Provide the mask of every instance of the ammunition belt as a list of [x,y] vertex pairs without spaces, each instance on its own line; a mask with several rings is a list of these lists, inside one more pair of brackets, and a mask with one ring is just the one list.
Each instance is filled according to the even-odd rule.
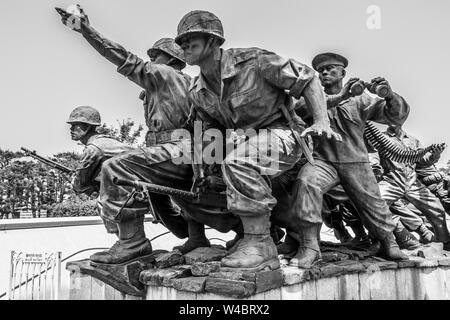
[[413,164],[417,162],[424,157],[426,153],[433,150],[439,146],[434,144],[423,149],[413,150],[409,150],[396,145],[369,121],[367,121],[365,127],[364,134],[366,138],[379,153],[383,157],[396,162],[409,164]]

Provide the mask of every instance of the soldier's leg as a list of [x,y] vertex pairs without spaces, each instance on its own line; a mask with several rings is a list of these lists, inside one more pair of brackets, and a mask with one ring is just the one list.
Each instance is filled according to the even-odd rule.
[[420,245],[419,241],[408,230],[415,230],[419,228],[423,223],[422,219],[414,212],[408,209],[406,205],[409,201],[402,198],[395,202],[391,205],[390,209],[394,216],[397,217],[396,222],[396,227],[394,230],[394,234],[395,238],[401,249],[413,250],[419,247]]
[[358,211],[354,205],[349,199],[341,205],[342,209],[342,216],[344,221],[353,231],[355,235],[354,239],[351,242],[357,245],[369,246],[371,242],[363,224]]
[[429,221],[433,227],[435,235],[436,241],[443,242],[445,247],[450,247],[450,235],[447,227],[445,211],[440,202],[438,198],[431,193],[423,184],[417,181],[408,189],[406,196],[409,201],[426,216]]
[[333,229],[335,237],[342,243],[348,242],[353,239],[349,233],[344,225],[343,220],[342,209],[340,201],[336,201],[330,193],[324,194],[323,201],[322,216],[324,221],[327,226]]
[[[114,185],[113,179],[117,177],[129,181],[137,180],[189,190],[192,172],[190,165],[176,165],[171,161],[173,154],[163,146],[140,149],[114,157],[104,162],[100,175],[101,183],[99,198],[102,208],[102,217],[118,224],[119,234],[119,241],[109,250],[108,254],[101,253],[92,255],[90,259],[94,262],[114,264],[125,262],[152,252],[151,243],[146,239],[143,224],[144,216],[149,210],[148,201],[130,197],[132,188]],[[178,216],[181,222],[175,225],[186,229],[187,225],[182,223],[183,218]],[[174,233],[183,234],[182,230],[175,230]],[[164,211],[160,210],[160,214],[171,214]],[[172,220],[178,217],[171,217]],[[187,235],[187,230],[183,231]]]
[[364,225],[374,237],[380,240],[382,250],[381,254],[389,259],[396,260],[407,259],[407,256],[402,253],[395,242],[393,232],[395,225],[392,219],[392,215],[388,208],[385,201],[382,199],[379,188],[371,167],[369,163],[347,163],[345,164],[338,164],[337,166],[341,183],[344,189],[356,208]]
[[244,237],[234,252],[222,260],[222,267],[227,268],[258,271],[268,267],[272,269],[279,268],[279,262],[276,247],[270,235],[270,214],[276,203],[276,199],[272,194],[270,179],[293,167],[300,157],[301,153],[290,131],[286,129],[274,129],[268,131],[268,136],[259,133],[237,146],[236,150],[227,155],[222,165],[222,169],[224,180],[227,186],[227,204],[230,211],[239,216],[242,222],[244,231]]
[[416,212],[417,209],[414,207],[415,210],[411,210],[407,204],[410,202],[404,199],[400,199],[392,204],[390,207],[391,212],[395,215],[399,217],[404,226],[405,226],[412,231],[417,229],[423,224],[423,220],[420,217],[421,213],[420,211]]
[[305,268],[309,267],[320,258],[320,251],[318,234],[322,223],[321,211],[322,213],[323,195],[339,183],[339,181],[336,170],[331,164],[320,160],[315,160],[314,165],[307,163],[301,169],[296,183],[297,197],[290,211],[293,214],[290,220],[293,225],[291,235],[299,241],[299,246],[295,256],[290,260],[290,265]]

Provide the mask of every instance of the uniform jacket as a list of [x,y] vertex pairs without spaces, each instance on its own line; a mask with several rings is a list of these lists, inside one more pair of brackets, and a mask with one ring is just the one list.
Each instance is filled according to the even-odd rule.
[[279,108],[283,104],[287,106],[292,102],[290,96],[299,98],[304,88],[314,76],[314,71],[307,66],[292,59],[285,59],[271,52],[256,48],[234,49],[222,50],[221,67],[221,75],[222,85],[220,97],[211,90],[202,74],[195,78],[190,88],[190,96],[198,118],[214,127],[220,127],[228,129],[256,129],[269,127],[275,123],[286,123]]
[[189,109],[188,90],[191,77],[169,66],[161,64],[156,64],[149,61],[145,62],[137,56],[125,50],[122,46],[103,37],[92,27],[87,29],[83,29],[83,35],[94,48],[102,55],[118,67],[117,71],[138,85],[145,90],[145,96],[143,94],[145,119],[149,131],[153,132],[157,132],[181,128],[185,123],[189,114]]
[[81,165],[76,170],[76,175],[73,184],[74,191],[78,193],[85,193],[89,195],[93,192],[99,190],[99,183],[98,176],[100,172],[102,163],[106,160],[116,155],[133,150],[133,148],[111,137],[104,135],[98,134],[93,136],[88,140],[82,156]]
[[[384,124],[403,124],[409,113],[410,107],[402,97],[395,93],[393,98],[387,101],[378,97],[373,97],[365,92],[361,95],[340,102],[337,106],[328,108],[328,114],[331,128],[342,136],[342,142],[338,142],[332,139],[330,140],[323,136],[314,138],[315,145],[314,150],[314,157],[321,160],[331,162],[338,163],[369,162],[367,149],[364,137],[364,132],[365,122],[368,120]],[[301,100],[296,103],[295,108],[300,115],[305,117],[305,102]]]

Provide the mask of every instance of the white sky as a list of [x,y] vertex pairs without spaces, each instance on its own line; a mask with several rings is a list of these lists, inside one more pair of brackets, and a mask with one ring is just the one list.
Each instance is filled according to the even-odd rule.
[[[80,0],[93,26],[104,35],[144,58],[146,50],[159,38],[176,35],[176,27],[182,16],[190,10],[202,9],[214,12],[223,22],[226,40],[224,48],[258,46],[273,51],[285,57],[292,57],[309,65],[315,54],[325,51],[339,52],[349,59],[348,76],[358,76],[367,81],[376,76],[384,76],[389,80],[393,89],[405,97],[411,106],[411,114],[405,125],[406,130],[420,138],[425,145],[442,141],[450,144],[449,118],[450,112],[446,101],[447,77],[450,73],[450,46],[448,38],[450,31],[450,2],[446,0],[379,0],[319,0],[235,1],[197,0],[190,1],[134,0],[124,1]],[[115,71],[115,67],[102,57],[78,34],[63,26],[53,7],[58,6],[65,8],[74,2],[62,0],[0,0],[0,60],[1,64],[0,89],[0,148],[16,150],[23,146],[48,155],[64,151],[81,151],[81,147],[71,141],[65,121],[73,108],[80,105],[92,105],[101,112],[103,121],[112,124],[128,117],[143,125],[143,109],[138,96],[140,89]],[[366,10],[369,5],[378,5],[381,9],[381,30],[369,30],[366,26],[367,15]],[[450,159],[450,151],[445,151],[441,163]],[[196,69],[190,68],[187,73],[195,74]]]

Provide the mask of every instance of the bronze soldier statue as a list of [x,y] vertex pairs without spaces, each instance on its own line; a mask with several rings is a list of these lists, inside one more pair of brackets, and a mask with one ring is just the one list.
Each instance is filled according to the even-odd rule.
[[[151,252],[151,246],[145,236],[143,222],[145,213],[149,212],[149,202],[129,198],[131,187],[117,186],[112,181],[112,176],[131,181],[138,180],[151,181],[155,177],[155,182],[164,181],[167,176],[174,177],[172,187],[190,188],[193,170],[189,164],[176,166],[170,165],[173,159],[180,158],[185,145],[190,145],[190,140],[173,138],[173,131],[183,126],[189,114],[188,88],[190,77],[181,71],[185,66],[182,51],[171,38],[160,39],[148,51],[151,61],[146,62],[116,43],[105,38],[92,27],[87,16],[82,8],[78,6],[80,23],[74,30],[78,32],[105,58],[118,67],[117,71],[142,88],[146,92],[140,96],[144,101],[144,109],[145,119],[148,129],[145,148],[139,148],[105,162],[102,168],[102,182],[100,186],[99,202],[102,206],[102,216],[107,220],[124,227],[123,238],[108,251],[94,254],[90,258],[93,263],[114,264],[125,263]],[[188,234],[188,226],[180,214],[174,209],[169,196],[151,193],[150,196],[153,210],[167,228],[179,238],[185,238]],[[67,24],[72,15],[59,9],[63,24]],[[196,247],[206,242],[202,237],[201,244],[195,243]],[[152,167],[160,167],[159,171]]]
[[[409,114],[409,106],[403,98],[391,90],[387,81],[382,78],[374,78],[369,85],[370,91],[375,92],[377,86],[382,85],[389,88],[388,96],[384,98],[371,98],[366,92],[359,96],[353,96],[350,87],[360,79],[352,78],[343,86],[343,80],[348,62],[346,58],[335,53],[324,53],[316,56],[311,63],[318,74],[327,95],[328,113],[332,129],[341,134],[343,141],[338,143],[319,137],[315,138],[314,158],[315,164],[307,163],[300,170],[296,184],[297,196],[287,217],[292,221],[298,220],[299,229],[288,232],[297,243],[298,247],[296,255],[290,260],[290,266],[309,267],[320,258],[320,251],[318,237],[322,221],[321,213],[323,195],[340,183],[361,216],[362,222],[369,232],[381,242],[381,254],[391,260],[407,259],[406,255],[401,252],[393,236],[394,223],[390,211],[381,197],[377,182],[370,165],[363,134],[366,120],[371,120],[382,123],[403,123]],[[300,114],[304,114],[301,99],[299,103]]]
[[[269,232],[271,212],[277,201],[271,193],[271,179],[292,168],[305,150],[305,144],[302,139],[308,134],[322,135],[328,139],[340,137],[331,130],[326,112],[326,102],[319,81],[310,67],[292,59],[285,59],[272,52],[257,48],[224,50],[220,48],[225,40],[221,20],[210,12],[197,10],[188,13],[181,20],[178,26],[178,34],[175,40],[184,51],[186,63],[200,67],[200,75],[194,79],[189,92],[197,120],[201,120],[205,127],[233,129],[266,129],[272,139],[272,144],[268,146],[268,138],[259,133],[237,143],[236,151],[226,155],[221,165],[221,169],[227,190],[227,210],[242,221],[244,233],[242,239],[232,248],[221,262],[223,269],[259,271],[267,267],[273,269],[280,267],[276,249]],[[299,126],[303,122],[288,109],[293,96],[298,99],[303,96],[307,102],[314,119],[314,124],[302,132]],[[186,210],[194,219],[207,225],[214,226],[217,215],[209,208],[201,208],[197,210]],[[269,154],[271,150],[278,151],[278,158],[269,158],[267,163],[258,160],[260,156]],[[185,201],[180,206],[193,206]]]
[[[74,109],[71,113],[67,122],[71,125],[70,132],[72,140],[81,142],[85,147],[83,152],[80,166],[78,167],[72,177],[72,184],[73,190],[77,193],[83,193],[89,196],[99,193],[100,188],[100,179],[99,175],[103,164],[106,160],[121,153],[131,151],[131,147],[107,135],[100,134],[96,131],[97,127],[101,125],[101,117],[99,112],[95,109],[89,106],[82,106]],[[109,233],[120,234],[116,224],[106,219],[103,219],[106,228]]]

